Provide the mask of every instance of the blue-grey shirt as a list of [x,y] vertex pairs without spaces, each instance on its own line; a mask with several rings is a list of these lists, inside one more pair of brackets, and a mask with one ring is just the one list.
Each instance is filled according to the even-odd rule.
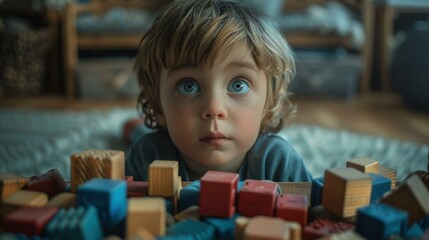
[[[269,180],[277,182],[308,182],[312,180],[312,176],[304,165],[302,158],[286,140],[275,134],[271,133],[260,134],[253,146],[247,153],[245,159],[238,170],[240,182],[246,179]],[[166,131],[156,131],[158,132],[148,133],[132,144],[127,153],[126,160],[126,176],[133,176],[136,181],[148,181],[147,175],[150,164],[155,160],[177,160],[179,164],[179,174],[183,181],[191,181],[188,176],[187,168],[177,148],[173,143]]]

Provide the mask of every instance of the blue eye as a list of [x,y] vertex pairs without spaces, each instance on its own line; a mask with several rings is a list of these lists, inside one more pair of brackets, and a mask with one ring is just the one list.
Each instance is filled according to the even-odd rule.
[[248,82],[244,80],[239,79],[237,80],[233,80],[228,86],[227,90],[232,93],[237,94],[246,94],[250,89],[249,84]]
[[190,94],[195,94],[199,92],[200,92],[200,88],[198,84],[198,83],[193,80],[186,80],[179,82],[178,87],[178,89],[179,93],[183,94],[192,95]]

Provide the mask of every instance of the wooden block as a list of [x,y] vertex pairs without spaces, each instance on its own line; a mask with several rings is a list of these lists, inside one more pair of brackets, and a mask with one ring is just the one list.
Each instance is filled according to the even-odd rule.
[[200,218],[199,211],[199,207],[195,205],[194,205],[180,212],[173,216],[175,221],[181,221],[190,218],[198,221]]
[[25,190],[20,190],[9,196],[8,198],[4,199],[3,204],[7,205],[18,206],[40,206],[38,207],[45,206],[48,202],[48,198],[47,194],[40,192],[31,191]]
[[[310,182],[278,182],[278,186],[280,187],[281,193],[292,194],[304,195],[308,198],[306,199],[311,199],[312,195],[312,183]],[[308,205],[309,207],[310,203],[308,200]]]
[[379,172],[379,162],[375,160],[365,157],[358,157],[347,161],[346,166],[348,168],[354,168],[364,173],[374,173],[378,174]]
[[276,209],[275,207],[276,216],[283,219],[287,221],[291,221],[298,222],[303,228],[307,223],[307,205],[308,207],[307,199],[305,195],[291,194],[281,194],[277,196]]
[[328,210],[341,217],[346,218],[355,216],[357,208],[368,205],[370,203],[372,180],[370,176],[353,168],[333,168],[325,170],[325,182],[322,197],[322,205]]
[[171,197],[177,194],[179,181],[178,176],[178,161],[156,160],[150,164],[149,169],[148,175],[149,183],[149,195],[154,196]]
[[125,176],[125,167],[124,162],[125,156],[123,151],[107,150],[88,150],[71,155],[71,191],[76,193],[78,186],[87,181],[93,178],[103,178],[119,180],[123,180]]
[[49,198],[51,198],[60,193],[64,192],[66,188],[66,184],[63,177],[60,172],[56,169],[52,169],[48,171],[47,172],[37,176],[33,176],[29,178],[29,181],[25,188],[26,189],[32,191],[34,191],[43,192],[47,194]]
[[255,180],[247,179],[244,184],[240,191],[239,195],[238,204],[238,213],[242,215],[247,217],[251,217],[260,215],[267,216],[274,216],[275,203],[277,194],[278,184],[274,182],[269,181]]
[[394,169],[384,166],[380,165],[382,166],[379,166],[379,174],[390,179],[391,181],[391,189],[395,188],[396,186],[397,181],[396,178],[396,171]]
[[353,230],[349,230],[347,231],[346,231],[329,235],[326,236],[322,238],[319,239],[321,240],[364,240],[366,239],[354,231]]
[[338,233],[346,231],[353,230],[354,225],[349,223],[340,222],[324,219],[315,219],[315,220],[311,222],[306,226],[304,227],[303,232],[303,239],[307,239],[309,240],[314,239],[318,239],[322,237],[328,236],[335,233]]
[[301,240],[301,233],[302,229],[300,224],[296,222],[290,221],[286,221],[287,228],[289,229],[289,240]]
[[144,181],[133,181],[131,182],[127,182],[127,198],[134,197],[142,197],[147,196],[149,195],[148,191],[149,187],[149,183]]
[[28,179],[14,174],[2,173],[0,173],[0,202],[12,194],[23,188],[29,181]]
[[77,198],[76,194],[72,193],[64,192],[65,193],[61,193],[50,199],[46,206],[61,208],[65,208],[74,207],[76,206]]
[[380,202],[387,204],[402,210],[408,212],[408,226],[410,226],[427,215],[429,214],[429,192],[428,190],[420,178],[416,175],[411,175],[405,182],[398,186],[380,199]]
[[161,236],[165,235],[166,227],[166,216],[165,199],[156,197],[148,197],[144,198],[138,197],[128,199],[128,208],[126,232],[126,237],[129,238],[134,236],[138,234],[138,230],[143,227],[147,229],[152,235],[157,236]]
[[199,200],[199,214],[202,216],[206,216],[219,217],[230,218],[234,214],[235,210],[235,199],[237,190],[238,180],[239,175],[235,173],[216,171],[207,171],[201,179],[201,185]]
[[23,233],[29,237],[36,236],[40,236],[45,226],[54,216],[58,212],[58,208],[46,207],[23,207],[6,216],[5,221],[5,230],[9,232],[19,233]]
[[156,239],[153,234],[150,233],[146,228],[142,227],[138,229],[137,229],[136,233],[137,234],[132,237],[128,239],[135,240],[154,240]]
[[244,231],[250,219],[250,218],[244,216],[240,216],[235,219],[235,227],[236,229],[235,236],[237,240],[241,240],[244,239]]
[[244,231],[244,240],[254,240],[285,239],[289,239],[289,230],[287,225],[285,221],[281,219],[277,218],[262,216],[257,216],[250,219]]

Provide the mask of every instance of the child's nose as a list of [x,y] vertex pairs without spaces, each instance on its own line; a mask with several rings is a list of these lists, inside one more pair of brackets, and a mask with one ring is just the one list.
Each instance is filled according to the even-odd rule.
[[221,120],[227,118],[227,112],[225,107],[224,104],[220,98],[213,97],[209,97],[208,101],[204,101],[203,105],[204,103],[203,109],[201,113],[202,118],[206,120],[213,119],[217,119]]

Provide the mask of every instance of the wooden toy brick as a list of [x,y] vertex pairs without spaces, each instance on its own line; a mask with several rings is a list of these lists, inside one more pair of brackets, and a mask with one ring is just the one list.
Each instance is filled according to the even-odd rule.
[[289,194],[281,194],[277,196],[277,201],[275,211],[276,212],[275,216],[283,219],[287,221],[294,221],[299,223],[303,228],[307,223],[307,198],[305,195]]
[[134,197],[140,197],[149,196],[149,182],[143,181],[134,181],[130,182],[127,182],[127,198]]
[[237,190],[238,178],[238,174],[234,173],[215,171],[207,171],[203,176],[200,181],[200,185],[199,212],[200,216],[204,216],[221,217],[230,218],[234,214],[235,210],[235,199]]
[[47,239],[66,239],[99,240],[103,239],[103,233],[100,221],[98,216],[97,211],[92,205],[87,207],[81,207],[64,209],[60,209],[58,213],[54,217],[47,225],[44,230],[44,234]]
[[264,216],[257,216],[250,219],[244,231],[244,240],[256,240],[279,239],[289,239],[289,234],[290,232],[285,221],[279,218],[276,218]]
[[132,176],[125,176],[124,179],[126,182],[133,182],[134,181],[134,177]]
[[43,192],[47,194],[49,198],[51,198],[60,193],[64,192],[66,187],[66,185],[63,177],[60,172],[56,169],[52,169],[38,176],[33,176],[29,178],[29,181],[25,188],[26,189],[32,191],[34,191]]
[[324,179],[323,177],[319,177],[312,180],[311,189],[311,195],[310,206],[313,207],[320,205],[322,200],[322,196],[324,184]]
[[353,168],[332,168],[325,171],[325,182],[323,190],[322,205],[328,210],[341,217],[347,218],[348,217],[352,217],[356,215],[356,209],[360,207],[368,205],[370,201],[372,181],[370,176]]
[[129,238],[129,239],[134,240],[154,240],[156,239],[154,235],[149,232],[146,228],[142,227],[142,228],[137,229],[136,234],[133,238]]
[[346,163],[346,167],[349,168],[354,168],[364,173],[373,173],[378,174],[379,172],[379,162],[375,160],[365,157],[358,157],[347,161]]
[[177,221],[181,221],[190,218],[198,221],[200,218],[199,212],[199,208],[197,205],[193,205],[182,211],[174,215],[174,220]]
[[304,227],[303,232],[303,238],[307,240],[317,239],[336,233],[352,230],[354,229],[354,225],[349,223],[341,222],[325,219],[320,218],[311,222],[306,226]]
[[93,178],[104,178],[118,180],[123,180],[125,176],[124,164],[124,160],[125,156],[123,151],[107,150],[89,150],[77,153],[76,153],[71,156],[71,191],[76,193],[78,186],[87,181]]
[[29,237],[36,236],[40,236],[45,226],[54,216],[58,212],[58,208],[46,207],[23,207],[13,212],[5,217],[4,227],[7,232],[22,233]]
[[202,221],[209,224],[215,228],[216,238],[217,239],[222,239],[229,240],[227,239],[233,240],[235,235],[235,221],[239,215],[240,214],[235,214],[230,218],[206,217],[204,219],[203,217]]
[[396,178],[396,171],[393,169],[382,165],[380,166],[379,167],[379,174],[388,178],[391,180],[391,189],[395,188],[396,186],[397,181]]
[[90,180],[79,186],[77,190],[77,205],[80,206],[86,207],[91,205],[95,207],[100,218],[103,229],[106,231],[110,229],[114,229],[126,219],[127,210],[126,205],[127,201],[126,196],[126,182],[122,180],[102,179],[95,179]]
[[0,173],[0,202],[12,194],[20,190],[28,183],[28,179],[14,174],[4,173]]
[[382,197],[385,193],[391,190],[391,180],[388,178],[381,175],[372,173],[368,173],[368,174],[372,179],[372,187],[371,194],[370,203],[372,203],[376,201]]
[[389,239],[389,237],[394,235],[401,236],[405,233],[407,226],[407,213],[393,207],[383,204],[373,204],[365,207],[359,208],[357,212],[356,223],[355,231],[367,239],[372,240],[385,239]]
[[200,221],[196,221],[192,219],[187,219],[174,224],[167,229],[167,236],[166,234],[167,239],[175,239],[176,236],[178,240],[179,239],[215,239],[215,230],[213,226],[204,222]]
[[429,192],[420,178],[416,175],[411,175],[405,182],[398,186],[380,199],[380,202],[387,204],[407,212],[409,216],[408,217],[408,225],[410,226],[420,219],[424,218],[425,216],[429,214]]
[[178,204],[178,212],[182,211],[194,205],[197,206],[199,205],[200,189],[200,182],[199,180],[188,183],[184,183],[186,184],[180,192],[180,194]]
[[269,216],[273,216],[274,214],[275,204],[278,186],[278,184],[274,182],[268,181],[257,180],[253,180],[247,179],[244,184],[240,191],[238,205],[238,213],[244,216],[248,217],[252,217],[260,215]]
[[127,222],[126,231],[126,237],[130,238],[137,235],[139,229],[143,227],[147,229],[152,235],[157,236],[161,236],[165,235],[166,227],[166,218],[165,199],[158,197],[148,197],[144,198],[140,197],[128,198]]
[[14,193],[5,199],[4,199],[3,203],[4,205],[15,206],[33,206],[38,207],[45,206],[48,202],[48,197],[45,193],[32,191],[25,190],[21,190]]
[[[306,199],[311,199],[312,189],[312,183],[310,182],[277,182],[277,183],[279,187],[279,193],[286,193],[293,194],[304,195],[308,198]],[[309,201],[308,204],[310,204]]]
[[244,238],[244,230],[246,227],[250,219],[250,218],[242,216],[238,216],[235,220],[235,239],[239,240],[243,240]]
[[67,192],[64,192],[57,195],[50,199],[46,206],[52,207],[63,208],[76,207],[77,202],[77,198],[76,194]]
[[179,186],[178,171],[178,161],[156,160],[150,164],[148,173],[149,185],[149,195],[152,196],[173,197],[177,192]]
[[412,175],[417,175],[422,181],[428,190],[429,188],[429,172],[425,172],[425,171],[418,170],[418,171],[413,172],[406,178],[408,178]]
[[302,229],[300,224],[296,222],[288,221],[286,221],[286,225],[289,230],[289,240],[300,240],[302,239],[301,236]]

